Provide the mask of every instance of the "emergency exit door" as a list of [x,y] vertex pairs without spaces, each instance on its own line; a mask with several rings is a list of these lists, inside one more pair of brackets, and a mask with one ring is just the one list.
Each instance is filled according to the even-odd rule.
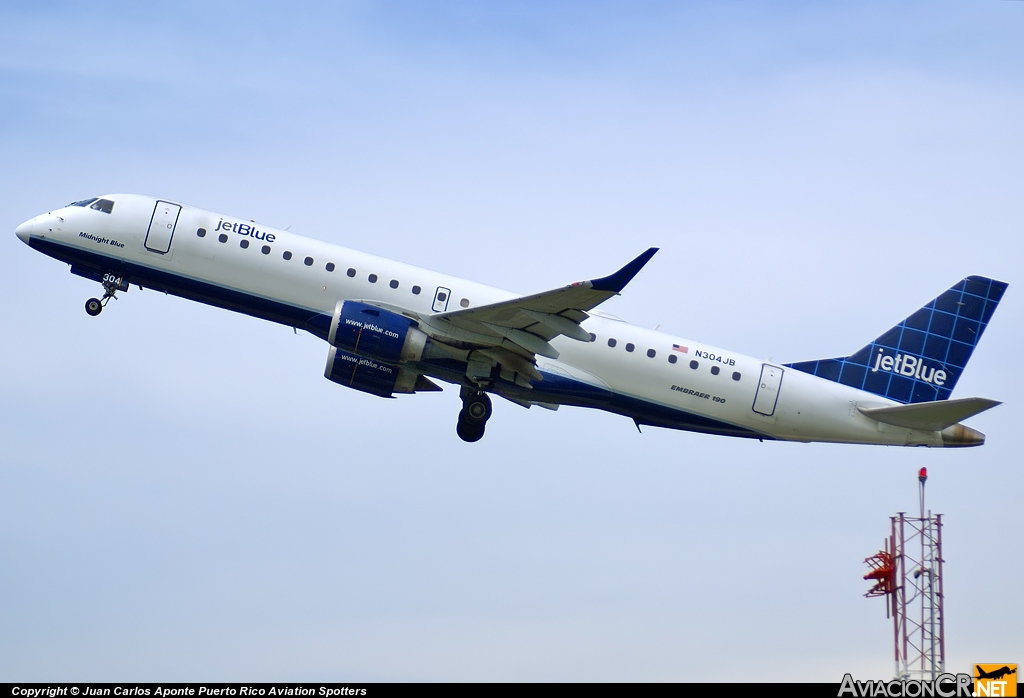
[[763,364],[760,379],[752,408],[754,412],[767,416],[773,416],[776,407],[784,370],[780,367]]
[[442,287],[437,287],[432,305],[432,310],[435,312],[443,312],[446,310],[451,293],[450,289]]
[[159,253],[167,253],[170,248],[172,238],[181,209],[180,205],[163,201],[158,201],[155,207],[145,241],[145,246],[148,250]]

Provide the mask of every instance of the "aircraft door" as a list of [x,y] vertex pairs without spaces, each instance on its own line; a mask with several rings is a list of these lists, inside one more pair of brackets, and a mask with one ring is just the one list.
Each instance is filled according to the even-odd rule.
[[781,367],[763,364],[760,379],[752,408],[754,412],[770,417],[774,414],[784,371]]
[[450,289],[442,287],[437,287],[432,307],[433,312],[443,312],[446,310],[451,293]]
[[155,206],[145,243],[145,247],[152,252],[165,253],[169,251],[172,238],[181,209],[180,205],[163,201],[158,201]]

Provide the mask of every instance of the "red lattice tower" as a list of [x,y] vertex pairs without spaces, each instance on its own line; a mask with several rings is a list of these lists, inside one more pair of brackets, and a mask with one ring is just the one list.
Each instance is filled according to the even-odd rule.
[[902,679],[934,679],[945,670],[943,585],[942,580],[941,514],[932,515],[924,506],[924,493],[927,471],[922,467],[919,472],[921,515],[909,518],[903,511],[891,518],[891,533],[882,550],[864,561],[871,568],[864,578],[875,583],[865,597],[887,597],[887,617],[893,617],[895,676]]

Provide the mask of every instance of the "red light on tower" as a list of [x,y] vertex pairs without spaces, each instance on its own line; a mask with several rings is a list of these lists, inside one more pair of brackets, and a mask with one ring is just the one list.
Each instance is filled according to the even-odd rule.
[[923,485],[927,478],[927,468],[923,467],[919,469],[918,478]]

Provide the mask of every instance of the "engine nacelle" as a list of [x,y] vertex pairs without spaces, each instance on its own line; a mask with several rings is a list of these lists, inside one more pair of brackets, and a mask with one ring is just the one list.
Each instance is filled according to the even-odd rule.
[[426,390],[437,389],[428,381],[420,387],[425,380],[422,376],[395,365],[385,363],[366,357],[360,356],[332,347],[329,352],[325,373],[325,377],[334,382],[365,392],[384,397],[390,397],[395,393],[412,393],[418,388]]
[[331,345],[347,353],[375,359],[388,364],[411,361],[419,361],[422,357],[428,339],[427,335],[416,327],[415,321],[398,314],[370,305],[354,301],[342,301],[337,304],[332,320],[328,340]]

